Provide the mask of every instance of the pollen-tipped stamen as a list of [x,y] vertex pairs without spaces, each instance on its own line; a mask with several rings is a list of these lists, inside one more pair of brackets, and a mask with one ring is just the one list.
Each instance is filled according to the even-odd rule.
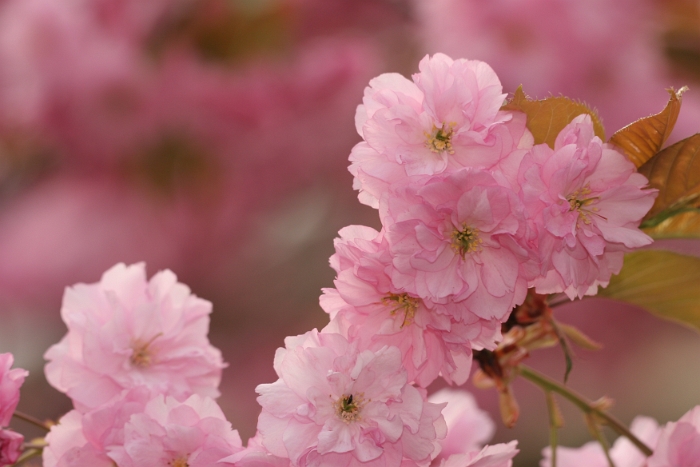
[[461,230],[455,229],[452,234],[452,248],[459,253],[462,258],[465,258],[466,254],[476,251],[480,251],[482,242],[480,238],[478,229],[463,224]]
[[452,139],[455,124],[452,123],[448,125],[442,124],[440,128],[433,126],[432,132],[428,133],[427,131],[425,134],[427,139],[425,144],[430,151],[435,153],[446,152],[449,154],[455,154],[452,143]]
[[353,394],[347,395],[345,394],[335,402],[336,410],[338,417],[346,423],[348,423],[359,420],[362,407],[363,407],[365,402],[363,393],[359,393],[357,394]]
[[412,323],[415,316],[415,314],[420,303],[420,298],[410,296],[409,294],[405,293],[397,294],[391,293],[382,299],[382,303],[388,306],[392,306],[393,307],[390,312],[391,315],[395,315],[398,311],[403,311],[404,317],[401,328]]

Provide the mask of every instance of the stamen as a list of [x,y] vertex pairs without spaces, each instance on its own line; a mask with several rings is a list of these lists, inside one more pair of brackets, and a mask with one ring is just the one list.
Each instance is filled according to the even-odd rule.
[[174,467],[189,467],[189,462],[188,464],[187,459],[185,456],[181,456],[177,458],[167,463],[171,466]]
[[391,293],[382,299],[382,303],[388,306],[395,306],[390,312],[391,315],[395,315],[398,310],[403,310],[404,317],[401,328],[412,323],[417,309],[420,304],[420,298],[413,297],[406,293],[397,294]]
[[157,334],[146,343],[142,343],[139,341],[136,342],[132,348],[133,350],[130,360],[132,365],[141,368],[145,368],[150,366],[152,362],[152,354],[149,347],[155,340],[163,334],[162,332]]
[[335,402],[337,413],[340,419],[347,423],[360,420],[360,412],[365,403],[363,392],[356,394],[344,395]]
[[600,209],[596,207],[588,208],[587,207],[598,202],[599,197],[590,197],[586,198],[587,195],[591,194],[590,186],[586,185],[584,187],[574,191],[566,197],[570,207],[569,212],[577,211],[579,215],[576,224],[576,228],[580,228],[580,220],[586,225],[591,224],[590,214],[594,214],[604,219],[604,217],[596,214]]
[[451,140],[454,131],[455,123],[451,123],[448,125],[442,124],[440,128],[439,128],[434,125],[431,133],[425,132],[426,140],[426,146],[431,152],[438,153],[446,151],[449,154],[454,154],[454,152]]
[[481,251],[482,249],[481,245],[482,241],[479,237],[479,230],[475,228],[469,227],[465,224],[462,224],[462,230],[455,229],[452,234],[452,248],[459,253],[464,260],[466,254],[476,251]]

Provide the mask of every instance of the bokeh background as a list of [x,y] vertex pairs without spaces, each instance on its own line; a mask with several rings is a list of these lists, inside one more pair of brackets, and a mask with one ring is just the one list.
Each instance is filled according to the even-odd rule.
[[[14,352],[17,365],[30,370],[19,409],[42,418],[56,419],[71,407],[68,400],[45,384],[42,353],[66,332],[58,314],[64,287],[79,282],[95,282],[113,263],[146,261],[150,274],[168,267],[198,295],[215,303],[210,337],[230,365],[224,372],[220,404],[244,440],[254,433],[258,411],[254,386],[274,380],[272,356],[286,335],[296,335],[328,322],[318,304],[319,288],[332,286],[333,274],[327,263],[337,229],[349,224],[380,226],[376,212],[358,203],[347,168],[350,149],[360,139],[353,126],[354,111],[370,78],[384,72],[414,73],[423,54],[436,52],[489,62],[511,93],[520,83],[533,98],[562,94],[584,101],[599,111],[608,135],[636,119],[661,110],[668,98],[665,88],[689,85],[672,141],[700,132],[700,6],[688,0],[73,0],[0,0],[0,352]],[[557,308],[558,319],[576,325],[605,346],[600,352],[577,351],[570,385],[594,399],[606,394],[617,400],[613,412],[627,423],[637,414],[651,415],[666,423],[700,402],[700,338],[693,331],[656,319],[635,308],[596,298]],[[536,466],[548,438],[543,395],[522,381],[515,385],[523,416],[515,429],[499,428],[495,441],[521,440],[516,467]],[[560,434],[564,445],[580,445],[589,439],[579,413],[562,403],[567,424]],[[556,377],[563,375],[563,356],[554,348],[532,356],[530,364]],[[497,420],[496,394],[467,386]],[[690,241],[667,242],[659,247],[700,255],[700,246]]]

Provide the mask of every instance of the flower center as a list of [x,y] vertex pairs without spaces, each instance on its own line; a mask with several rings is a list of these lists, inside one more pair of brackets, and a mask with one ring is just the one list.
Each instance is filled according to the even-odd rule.
[[[159,333],[148,341],[144,343],[140,341],[136,341],[132,348],[132,354],[130,358],[131,365],[141,368],[148,368],[152,363],[153,357],[151,349],[149,349],[150,345],[159,337],[163,334]],[[181,467],[179,464],[177,467]]]
[[479,237],[479,230],[475,228],[469,227],[464,223],[461,230],[455,229],[452,234],[452,241],[451,245],[454,250],[458,252],[463,259],[467,253],[470,253],[476,251],[481,251],[482,247],[481,248],[482,241]]
[[167,463],[169,465],[173,467],[189,467],[189,465],[187,461],[187,457],[183,456],[181,456]]
[[451,140],[454,132],[455,122],[448,125],[442,124],[440,128],[439,128],[434,125],[431,133],[426,132],[425,135],[427,139],[425,145],[431,152],[438,153],[445,151],[450,154],[454,154]]
[[337,413],[340,419],[347,423],[359,420],[360,418],[360,412],[365,402],[362,392],[357,394],[344,395],[339,399],[335,403]]
[[404,312],[404,317],[401,328],[412,323],[417,309],[420,303],[420,298],[413,297],[406,293],[397,294],[389,293],[390,294],[382,299],[382,304],[392,307],[390,313],[392,316],[401,310]]
[[[580,229],[580,220],[586,225],[591,224],[590,214],[594,214],[598,212],[600,208],[594,207],[588,208],[589,205],[597,203],[600,197],[586,197],[591,194],[590,187],[586,184],[584,187],[576,190],[567,196],[566,199],[569,204],[569,212],[576,211],[578,212],[578,217],[576,227]],[[595,214],[601,217],[599,214]]]

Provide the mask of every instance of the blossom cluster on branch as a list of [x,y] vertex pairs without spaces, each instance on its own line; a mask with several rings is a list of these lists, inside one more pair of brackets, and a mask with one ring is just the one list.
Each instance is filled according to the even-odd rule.
[[[113,266],[97,284],[78,284],[65,292],[61,314],[69,333],[46,352],[48,382],[71,398],[75,408],[51,427],[42,447],[44,467],[151,467],[265,466],[424,467],[509,467],[518,451],[515,442],[488,446],[493,424],[465,391],[445,390],[429,396],[426,388],[438,378],[462,386],[470,376],[473,355],[501,355],[504,343],[517,350],[502,334],[513,329],[512,310],[538,294],[564,294],[571,299],[594,294],[622,269],[623,254],[653,241],[638,228],[656,200],[657,192],[621,150],[601,139],[594,116],[583,109],[545,139],[531,129],[533,116],[516,108],[517,95],[509,102],[495,73],[486,63],[438,55],[424,57],[412,81],[394,73],[372,79],[354,119],[362,140],[352,151],[350,168],[360,201],[377,209],[383,229],[352,225],[341,230],[330,263],[337,274],[333,288],[324,289],[320,303],[331,319],[326,328],[287,338],[273,359],[278,381],[257,386],[261,408],[257,433],[245,447],[215,401],[224,364],[221,353],[207,341],[211,303],[196,297],[167,270],[147,280],[144,264]],[[640,419],[632,426],[631,441],[654,446],[655,453],[648,459],[622,439],[609,453],[622,465],[690,467],[700,445],[700,412],[696,409],[660,430],[653,420]],[[8,426],[26,371],[11,368],[12,355],[0,355],[0,426]],[[604,449],[588,445],[578,450],[561,450],[567,466],[607,462]],[[21,436],[2,428],[0,466],[14,464],[24,449]],[[544,466],[555,465],[553,451],[545,451]],[[552,311],[536,297],[527,304]]]

